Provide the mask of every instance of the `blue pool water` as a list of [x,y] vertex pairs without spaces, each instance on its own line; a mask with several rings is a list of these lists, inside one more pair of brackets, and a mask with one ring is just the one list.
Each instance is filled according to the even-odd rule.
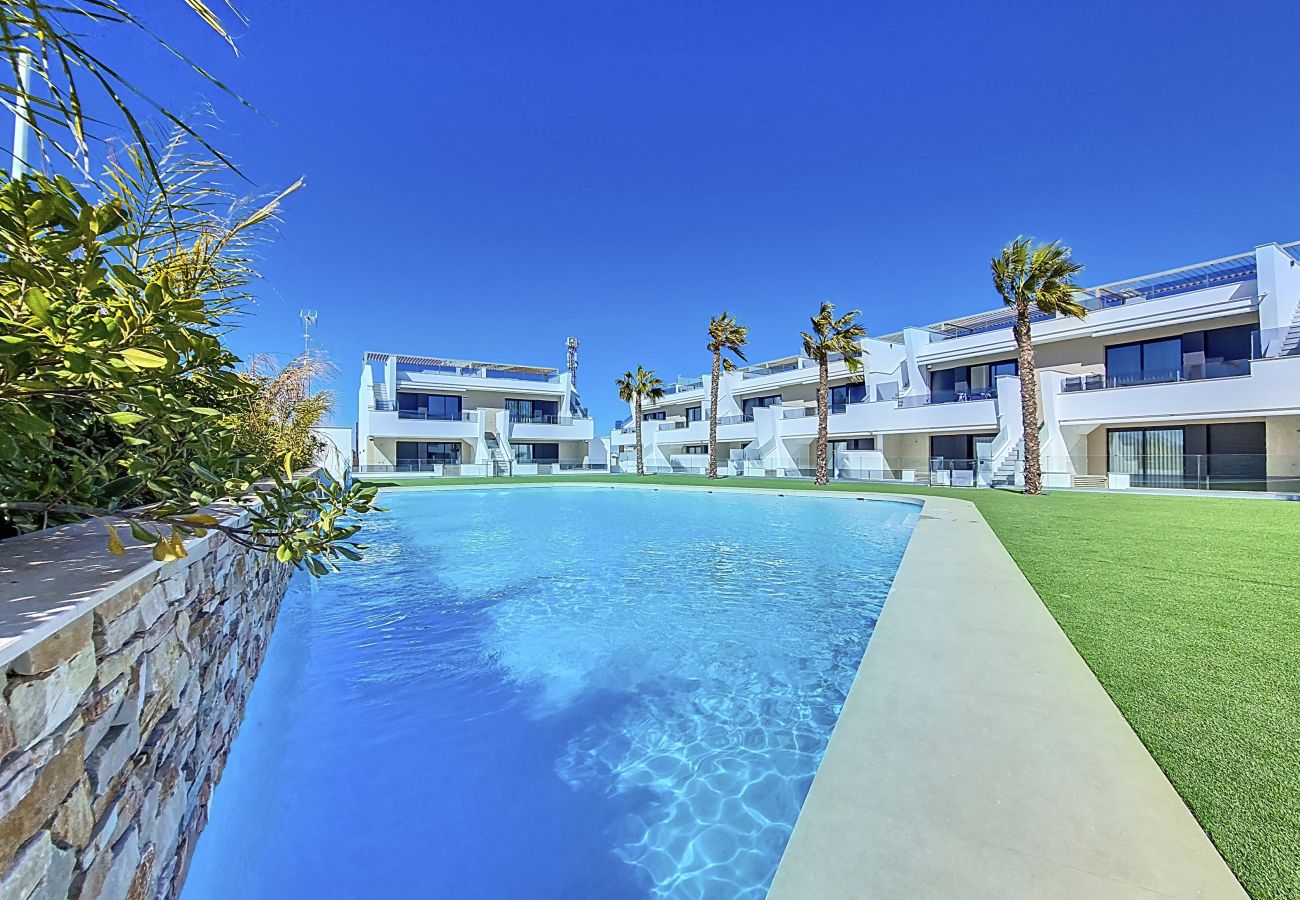
[[387,513],[366,526],[366,560],[320,582],[294,578],[191,868],[183,900],[346,897],[545,898],[761,898],[773,875],[915,522],[917,507],[900,503],[568,486],[544,489],[387,492]]

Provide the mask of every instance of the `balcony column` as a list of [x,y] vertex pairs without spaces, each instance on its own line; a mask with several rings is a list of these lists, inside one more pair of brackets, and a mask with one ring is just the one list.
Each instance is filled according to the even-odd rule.
[[[728,374],[722,374],[719,381],[718,404],[718,410],[710,410],[710,416],[716,416],[722,418],[741,415],[741,408],[732,393],[743,384],[743,374],[738,372]],[[706,407],[710,389],[710,376],[705,376],[705,392],[706,400],[704,404]]]
[[928,396],[930,392],[928,380],[917,360],[918,353],[931,342],[932,334],[926,330],[906,327],[903,332],[905,354],[901,371],[903,378],[903,396],[915,397]]
[[385,358],[385,370],[384,387],[385,397],[393,409],[397,408],[396,386],[397,382],[397,363],[396,356],[390,355]]
[[1076,474],[1075,466],[1066,440],[1060,428],[1058,411],[1060,399],[1063,393],[1063,382],[1066,376],[1061,372],[1046,370],[1039,372],[1040,408],[1044,429],[1040,450],[1040,457],[1045,487],[1071,487],[1072,476]]
[[1019,448],[1024,437],[1023,414],[1020,402],[1020,380],[1018,376],[1003,375],[996,379],[996,395],[994,403],[999,430],[991,450],[991,465],[996,469],[1008,455]]
[[1288,331],[1295,322],[1300,304],[1300,264],[1275,243],[1256,246],[1257,288],[1260,297],[1259,313],[1262,350],[1266,356],[1280,346]]

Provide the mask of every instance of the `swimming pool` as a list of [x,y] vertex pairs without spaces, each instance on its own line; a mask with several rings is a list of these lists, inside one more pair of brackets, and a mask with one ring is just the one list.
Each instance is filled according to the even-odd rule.
[[318,582],[294,578],[188,876],[183,900],[343,897],[552,898],[762,897],[775,870],[914,526],[916,505],[834,498],[564,486],[503,490],[386,492],[388,512],[366,526],[366,561]]

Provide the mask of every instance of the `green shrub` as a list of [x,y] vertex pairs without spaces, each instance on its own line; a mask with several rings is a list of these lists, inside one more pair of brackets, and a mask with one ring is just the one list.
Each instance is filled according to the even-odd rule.
[[[164,167],[144,166],[139,156],[111,172],[104,198],[90,201],[63,177],[34,176],[0,182],[0,512],[8,534],[92,515],[127,520],[136,539],[153,543],[158,559],[182,553],[179,534],[216,527],[235,540],[322,573],[339,557],[356,557],[354,517],[370,511],[375,491],[292,478],[294,468],[310,463],[307,445],[253,435],[264,379],[239,371],[239,361],[220,339],[255,274],[247,253],[259,230],[275,216],[284,194],[250,211],[222,201],[223,195],[203,179],[204,164],[186,160],[175,144],[163,155]],[[245,495],[261,502],[247,527],[230,527],[198,510],[222,497]],[[109,549],[121,551],[113,534]]]

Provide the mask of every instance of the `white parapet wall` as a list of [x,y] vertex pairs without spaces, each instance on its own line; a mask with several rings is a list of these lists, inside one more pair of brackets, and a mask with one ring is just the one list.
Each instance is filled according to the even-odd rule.
[[318,426],[310,430],[321,440],[320,452],[314,463],[326,471],[330,477],[341,482],[352,467],[354,437],[353,428],[345,426]]

